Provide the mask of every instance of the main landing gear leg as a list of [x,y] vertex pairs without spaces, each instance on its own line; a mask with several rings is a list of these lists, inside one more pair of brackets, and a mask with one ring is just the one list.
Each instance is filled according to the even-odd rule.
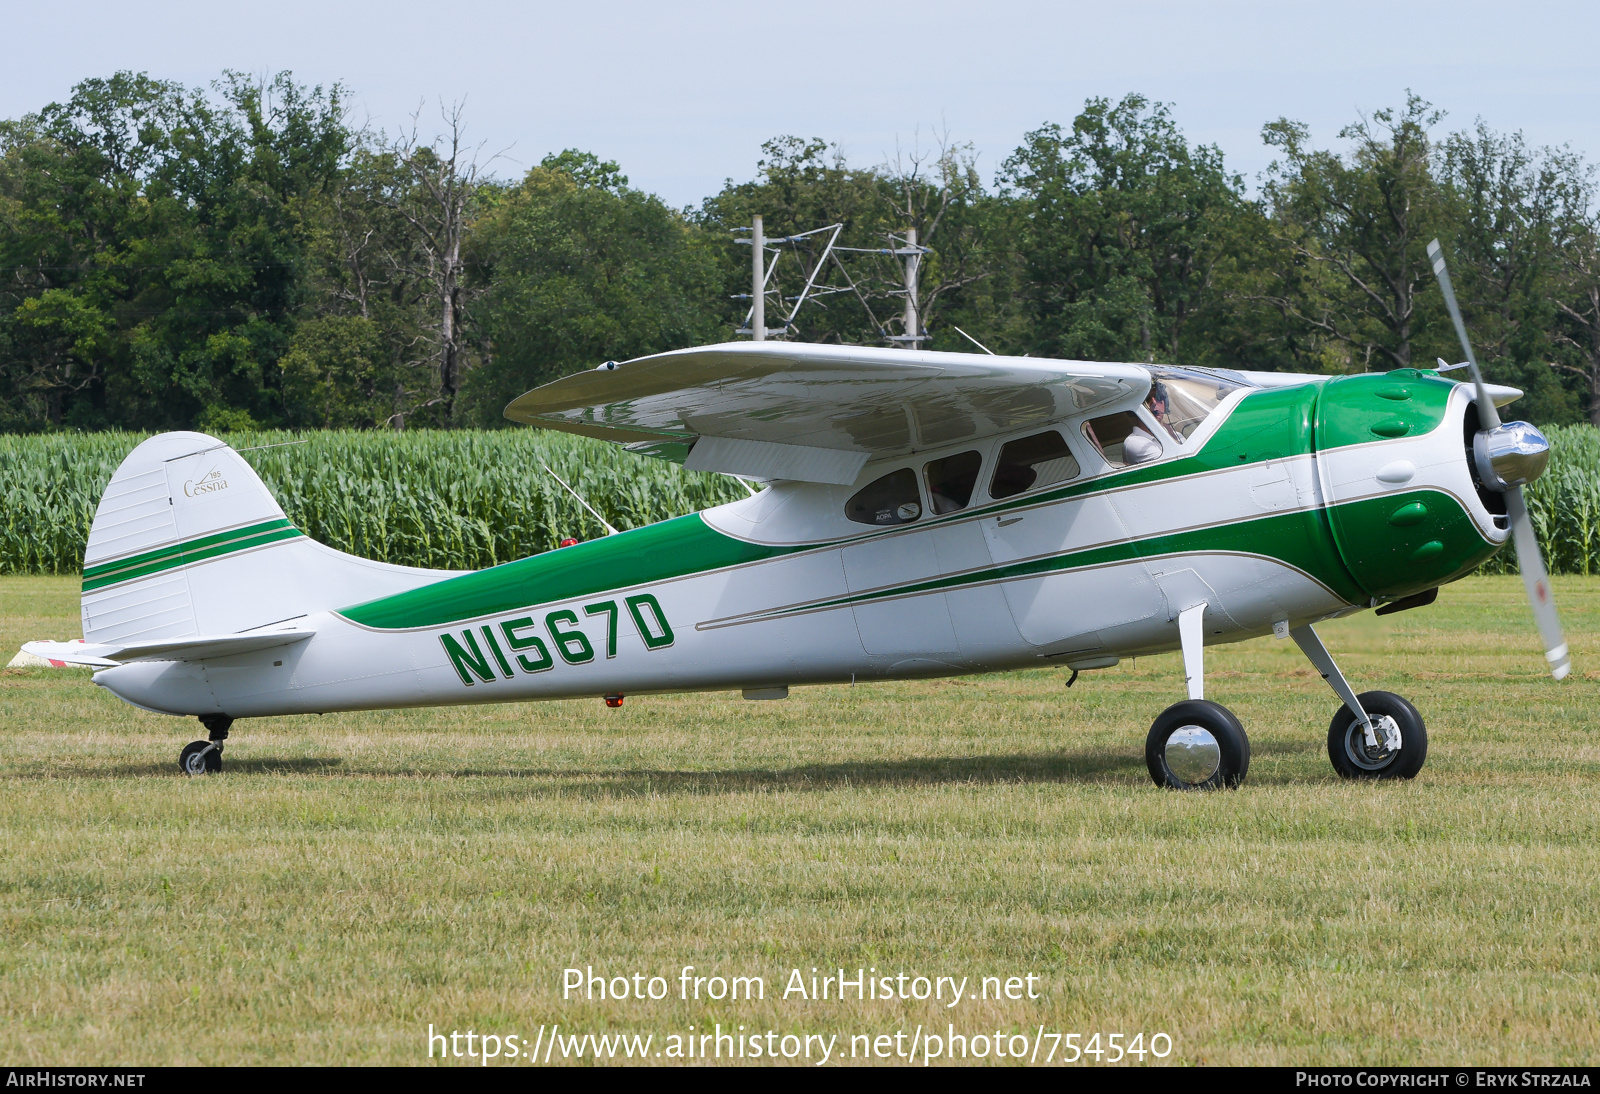
[[1378,691],[1356,695],[1310,624],[1292,629],[1290,635],[1343,703],[1331,722],[1327,741],[1330,760],[1340,777],[1355,779],[1375,779],[1412,778],[1419,772],[1426,758],[1427,740],[1425,725],[1415,708],[1400,695]]
[[1147,738],[1146,757],[1148,770],[1156,785],[1174,789],[1196,789],[1235,788],[1246,777],[1249,761],[1249,742],[1241,723],[1227,708],[1204,699],[1203,670],[1203,618],[1206,605],[1202,603],[1182,611],[1177,618],[1189,699],[1169,707],[1156,719]]
[[233,719],[223,714],[199,715],[199,720],[208,732],[208,741],[193,741],[180,752],[179,761],[180,770],[189,775],[197,775],[217,772],[221,770],[223,742],[227,739]]

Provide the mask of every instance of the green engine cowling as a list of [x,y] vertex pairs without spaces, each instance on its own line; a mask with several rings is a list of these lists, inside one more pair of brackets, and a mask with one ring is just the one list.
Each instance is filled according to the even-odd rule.
[[[1414,489],[1386,491],[1374,480],[1371,492],[1378,495],[1330,504],[1326,513],[1337,549],[1355,583],[1369,596],[1383,601],[1410,596],[1467,575],[1498,551],[1501,545],[1488,539],[1454,492],[1435,482],[1418,481]],[[1344,377],[1327,382],[1319,393],[1314,438],[1319,457],[1344,447],[1413,438],[1427,445],[1428,459],[1416,461],[1424,466],[1437,465],[1440,457],[1460,459],[1461,492],[1475,491],[1468,447],[1459,413],[1452,419],[1449,413],[1450,398],[1457,385],[1430,372],[1405,368],[1384,374]],[[1395,445],[1396,459],[1421,452],[1417,445]]]

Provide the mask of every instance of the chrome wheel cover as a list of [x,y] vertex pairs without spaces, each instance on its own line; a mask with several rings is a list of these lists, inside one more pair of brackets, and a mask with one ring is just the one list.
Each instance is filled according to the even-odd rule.
[[1221,766],[1220,746],[1215,736],[1208,729],[1195,725],[1184,725],[1173,731],[1164,745],[1164,763],[1174,778],[1187,785],[1198,785],[1212,778]]

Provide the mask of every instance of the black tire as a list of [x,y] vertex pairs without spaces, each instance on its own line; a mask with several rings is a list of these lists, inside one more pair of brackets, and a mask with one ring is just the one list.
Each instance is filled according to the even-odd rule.
[[1426,759],[1428,743],[1425,725],[1419,713],[1406,699],[1393,693],[1373,691],[1357,695],[1362,707],[1375,720],[1385,717],[1392,718],[1400,729],[1401,746],[1398,751],[1389,751],[1381,746],[1376,755],[1365,746],[1365,734],[1354,714],[1347,706],[1341,705],[1330,725],[1328,736],[1328,752],[1331,763],[1340,776],[1347,779],[1411,779],[1419,773]]
[[181,750],[178,762],[180,770],[187,775],[197,775],[220,772],[222,764],[221,746],[208,741],[193,741]]
[[[1217,703],[1203,700],[1188,700],[1169,707],[1154,722],[1147,738],[1146,759],[1151,778],[1159,786],[1178,790],[1236,788],[1246,778],[1250,757],[1249,741],[1243,727],[1231,711]],[[1209,735],[1215,746],[1215,767],[1204,777],[1206,765],[1175,772],[1169,764],[1168,741],[1181,730],[1197,730]],[[1191,734],[1202,745],[1196,754],[1208,758],[1211,746],[1197,734]]]

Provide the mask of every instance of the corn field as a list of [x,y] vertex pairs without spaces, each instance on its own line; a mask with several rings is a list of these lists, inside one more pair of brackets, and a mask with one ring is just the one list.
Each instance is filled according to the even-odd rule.
[[[605,533],[600,524],[539,465],[541,461],[568,482],[617,529],[632,528],[746,496],[744,486],[730,477],[685,471],[671,464],[634,455],[607,443],[540,430],[406,432],[235,433],[223,437],[255,468],[293,523],[319,542],[365,558],[430,568],[479,569],[552,549],[566,536],[589,540]],[[145,436],[125,433],[0,436],[0,573],[67,573],[81,569],[84,547],[102,489],[120,462]]]
[[[1543,428],[1552,445],[1550,466],[1543,476],[1522,490],[1550,572],[1588,575],[1600,572],[1600,431],[1589,425]],[[1510,545],[1482,567],[1486,573],[1517,573],[1515,547]]]
[[[589,540],[604,530],[540,465],[541,460],[579,491],[612,525],[624,530],[742,497],[745,489],[732,478],[690,472],[598,442],[547,431],[508,430],[489,432],[352,432],[231,434],[227,439],[253,465],[295,524],[316,540],[356,555],[400,564],[453,569],[482,568],[554,548],[565,535]],[[0,573],[61,573],[77,571],[102,488],[116,467],[144,436],[106,432],[94,435],[0,435]],[[1524,492],[1552,573],[1600,573],[1600,430],[1581,425],[1545,429],[1554,447],[1549,472]],[[1492,573],[1516,573],[1514,549],[1509,546],[1483,568]]]

